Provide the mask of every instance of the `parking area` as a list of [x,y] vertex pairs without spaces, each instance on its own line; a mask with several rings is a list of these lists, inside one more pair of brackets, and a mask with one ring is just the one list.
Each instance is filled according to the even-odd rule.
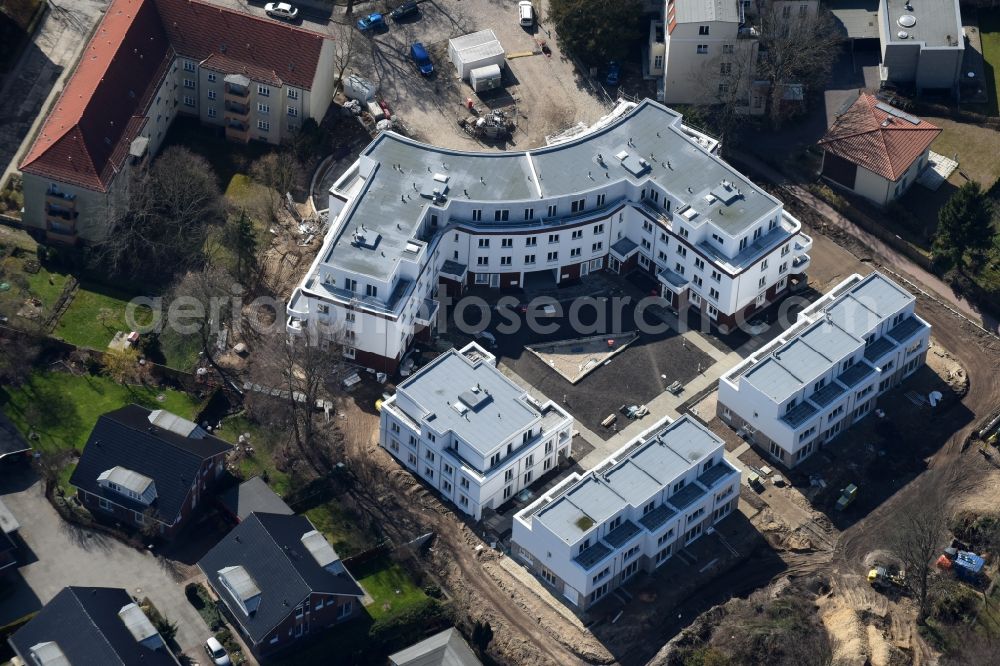
[[[379,85],[379,93],[388,103],[409,134],[420,140],[453,149],[476,150],[491,147],[524,149],[544,145],[544,137],[581,122],[591,124],[610,110],[591,95],[569,59],[562,56],[550,26],[545,23],[548,0],[535,0],[541,21],[531,30],[518,25],[517,2],[490,0],[424,0],[417,15],[396,22],[388,21],[388,30],[370,36],[370,57],[361,57],[358,70]],[[503,89],[492,91],[480,99],[466,83],[457,78],[456,69],[447,59],[448,39],[485,29],[492,29],[508,57]],[[481,110],[502,108],[513,113],[517,127],[510,142],[488,146],[467,135],[457,124],[469,115],[463,104],[470,96]],[[421,42],[429,53],[436,71],[429,77],[421,77],[408,54],[412,42]],[[355,11],[355,19],[367,12],[401,4],[395,1],[360,4]],[[543,43],[550,53],[542,53]]]

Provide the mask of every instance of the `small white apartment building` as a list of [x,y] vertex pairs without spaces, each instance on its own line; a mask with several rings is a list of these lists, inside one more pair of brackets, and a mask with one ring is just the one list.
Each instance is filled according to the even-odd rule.
[[915,297],[877,271],[865,277],[854,274],[802,312],[793,327],[720,378],[717,413],[726,422],[782,464],[792,468],[873,410],[878,396],[891,389],[924,364],[932,327],[915,313]]
[[673,422],[661,420],[585,474],[574,473],[513,517],[512,553],[571,604],[584,611],[640,571],[654,571],[678,551],[698,539],[706,530],[729,514],[738,505],[740,473],[724,459],[724,442],[700,423],[686,415]]
[[539,479],[571,454],[573,418],[553,402],[539,403],[496,368],[494,356],[473,342],[459,350],[453,349],[441,355],[397,387],[396,394],[382,404],[379,443],[417,477],[437,489],[440,494],[463,512],[479,520],[484,508],[496,508]]

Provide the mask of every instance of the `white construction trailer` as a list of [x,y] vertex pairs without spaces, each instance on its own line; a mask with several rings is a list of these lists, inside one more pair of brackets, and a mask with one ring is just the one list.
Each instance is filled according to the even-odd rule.
[[491,65],[503,66],[505,62],[505,53],[493,30],[484,30],[478,32],[465,35],[449,40],[448,51],[449,60],[455,65],[459,78],[467,82],[471,71]]

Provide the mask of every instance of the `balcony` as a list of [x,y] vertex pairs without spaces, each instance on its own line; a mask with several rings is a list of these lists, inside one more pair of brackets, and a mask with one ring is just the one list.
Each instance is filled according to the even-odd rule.
[[811,262],[809,255],[801,255],[793,260],[791,264],[792,272],[795,273],[801,273],[806,271]]
[[236,101],[245,100],[249,97],[250,90],[249,85],[245,86],[236,84],[226,83],[224,89],[224,97],[227,101],[232,100]]
[[794,248],[796,253],[804,253],[810,251],[813,245],[813,241],[811,237],[804,233],[797,233],[793,239],[794,243]]
[[78,218],[79,214],[76,210],[56,205],[50,203],[46,203],[46,215],[47,219],[55,218],[70,222],[74,221]]
[[242,118],[247,118],[251,107],[247,104],[243,104],[227,99],[224,104],[225,113],[226,117],[234,116]]
[[225,129],[226,137],[229,140],[240,141],[245,143],[249,141],[249,124],[232,121],[229,121],[226,125]]
[[46,191],[46,203],[64,207],[68,205],[75,205],[76,195],[61,192],[53,187],[49,187]]

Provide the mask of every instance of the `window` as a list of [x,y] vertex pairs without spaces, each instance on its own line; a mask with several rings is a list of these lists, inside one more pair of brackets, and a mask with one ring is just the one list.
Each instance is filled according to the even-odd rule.
[[731,44],[722,44],[722,51],[724,55],[730,55],[734,53],[734,46]]
[[604,194],[600,194],[595,198],[597,199],[596,204],[599,208],[605,204],[606,199],[606,195]]
[[297,117],[298,115],[298,109],[297,109],[293,107],[288,107],[287,112],[288,116],[293,117]]
[[597,242],[592,245],[592,251],[595,252],[601,251],[603,248],[603,243],[601,242]]
[[445,474],[450,476],[453,473],[454,469],[451,465],[447,463],[443,463],[443,471]]
[[788,262],[784,262],[779,265],[779,274],[782,274],[787,271],[788,266]]
[[572,258],[576,258],[581,256],[581,248],[572,248],[570,251],[570,257]]
[[470,485],[468,479],[464,477],[463,476],[460,480],[460,486],[465,489],[468,489]]
[[680,233],[681,237],[686,238],[690,237],[689,236],[689,232],[688,230],[684,228],[680,228]]
[[459,502],[461,506],[466,507],[468,507],[469,502],[467,497],[463,495],[460,494],[459,498]]
[[533,254],[529,254],[531,255],[525,255],[524,260],[524,264],[528,265],[533,264],[535,263],[536,259],[535,255]]
[[692,277],[692,281],[699,287],[703,287],[703,281],[701,277],[696,275]]
[[210,100],[215,100],[216,98],[216,91],[212,90],[208,90],[210,91],[207,91],[207,98]]
[[711,277],[714,281],[719,282],[720,282],[721,278],[721,273],[715,270],[711,270]]
[[762,272],[766,271],[768,267],[769,263],[768,259],[764,259],[766,260],[763,260],[760,266]]
[[555,205],[549,205],[547,211],[547,216],[550,217],[555,217],[557,213],[557,206]]
[[430,462],[434,462],[435,460],[435,454],[432,450],[427,450],[425,454],[425,458],[427,458]]
[[727,94],[729,90],[729,84],[725,82],[718,83],[718,94]]
[[503,494],[503,499],[508,499],[512,495],[513,487],[514,486],[508,485],[504,487]]
[[653,227],[652,223],[644,219],[643,224],[643,231],[646,233],[651,233],[653,229]]
[[785,5],[782,9],[782,17],[786,19],[790,17],[791,13],[791,8],[789,5]]
[[742,250],[741,251],[747,247],[748,243],[748,238],[745,237],[740,240],[739,245],[739,250]]
[[377,298],[378,294],[378,290],[377,286],[368,284],[370,285],[366,285],[366,294],[368,297]]
[[510,256],[502,256],[500,259],[500,265],[503,266],[511,266],[512,264],[512,257]]
[[265,131],[269,131],[269,122],[267,121],[262,120],[258,120],[258,129]]
[[571,202],[571,213],[576,213],[585,211],[585,199],[579,199]]
[[732,63],[724,62],[720,64],[720,74],[727,75],[731,74],[732,68]]
[[720,293],[717,289],[713,288],[709,288],[709,296],[714,300],[718,300]]
[[523,480],[524,478],[524,484],[527,485],[532,481],[533,475],[533,471],[527,471],[524,475]]
[[677,254],[682,257],[686,257],[687,253],[687,249],[684,247],[679,245],[677,248]]
[[675,270],[679,275],[683,275],[685,271],[685,267],[679,263],[675,263]]
[[571,234],[571,238],[572,240],[576,240],[581,239],[583,235],[583,231],[581,230],[574,230]]
[[661,69],[663,66],[663,56],[657,55],[654,59],[654,69]]
[[209,107],[207,110],[207,116],[210,118],[216,118],[217,114],[216,109],[213,107]]
[[548,252],[547,255],[547,261],[550,262],[558,261],[558,252],[556,251],[554,252]]
[[648,250],[651,248],[651,244],[647,239],[643,238],[642,240],[641,238],[641,245],[644,250]]
[[489,248],[490,246],[490,239],[486,238],[479,238],[478,241],[478,247],[481,248]]
[[357,283],[355,279],[345,278],[345,289],[349,291],[353,292],[357,290]]
[[451,483],[443,479],[441,487],[444,492],[449,493],[452,491],[453,487]]
[[295,100],[299,99],[299,91],[294,89],[289,88],[287,92],[287,98]]
[[758,283],[759,288],[764,288],[766,284],[766,275],[765,277],[761,277]]
[[262,85],[258,85],[258,94],[262,96],[268,97],[270,94],[270,89],[266,86]]
[[704,260],[699,257],[695,258],[694,262],[695,268],[701,270],[705,268],[705,265]]
[[708,45],[706,44],[698,44],[697,47],[697,54],[708,54]]
[[534,209],[532,208],[526,208],[524,212],[524,219],[527,220],[533,220],[534,216]]
[[559,242],[559,234],[549,234],[548,239],[548,241],[550,244]]
[[138,512],[134,512],[134,519],[137,524],[144,524],[145,520],[144,516],[142,513]]
[[525,238],[525,247],[533,247],[537,245],[537,237],[533,236],[529,236]]
[[416,456],[411,453],[409,454],[408,455],[408,464],[412,466],[416,466],[417,460]]
[[344,605],[340,606],[338,613],[338,619],[342,619],[350,615],[353,609],[353,601],[347,601]]
[[260,103],[258,105],[258,110],[260,113],[267,114],[269,113],[269,105]]
[[472,220],[475,221],[481,221],[482,217],[482,210],[480,209],[473,209],[472,214]]
[[495,216],[495,221],[509,221],[509,209],[499,209],[494,212]]
[[434,479],[434,471],[429,467],[425,466],[424,471],[425,476],[426,476],[430,479]]
[[189,96],[185,96],[184,99],[184,105],[190,107],[194,107],[195,105],[195,99]]

